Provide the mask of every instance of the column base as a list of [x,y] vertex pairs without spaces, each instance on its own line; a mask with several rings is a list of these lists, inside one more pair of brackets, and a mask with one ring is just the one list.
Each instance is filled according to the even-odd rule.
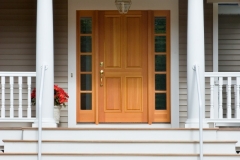
[[[54,119],[52,118],[43,118],[42,121],[42,128],[57,128],[57,125]],[[38,127],[38,120],[36,120],[32,125],[33,129],[34,128]]]
[[[185,128],[199,128],[199,119],[188,119],[185,123]],[[209,125],[204,119],[202,124],[203,128],[209,128]]]

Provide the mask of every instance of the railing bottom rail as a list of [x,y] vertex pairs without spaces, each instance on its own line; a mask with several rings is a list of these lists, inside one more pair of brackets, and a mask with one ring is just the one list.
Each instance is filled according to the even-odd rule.
[[23,119],[14,118],[3,118],[5,119],[0,119],[0,122],[14,122],[14,123],[18,122],[22,123],[23,122],[35,122],[36,120],[36,118],[29,118],[31,119],[27,118],[21,118]]

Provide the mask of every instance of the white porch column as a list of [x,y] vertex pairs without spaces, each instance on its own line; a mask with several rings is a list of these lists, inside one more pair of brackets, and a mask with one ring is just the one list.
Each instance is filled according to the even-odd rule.
[[[219,58],[218,54],[219,56],[218,49],[218,3],[213,3],[213,72],[218,72],[218,61]],[[219,109],[218,96],[219,87],[216,84],[214,87],[214,117],[217,118],[218,116]],[[216,82],[218,78],[214,78],[216,79],[214,81]]]
[[[198,93],[196,79],[196,74],[194,70],[193,71],[193,67],[196,63],[199,67],[199,79],[201,91],[202,103],[203,110],[202,112],[203,117],[205,117],[205,79],[204,75],[205,69],[205,62],[204,55],[205,57],[204,36],[204,23],[203,0],[188,0],[188,12],[187,45],[187,75],[188,107],[188,118],[185,124],[186,129],[187,128],[194,128],[199,127],[199,106]],[[206,127],[206,123],[203,123],[204,127]]]
[[[54,95],[54,59],[53,36],[53,11],[52,0],[37,0],[37,23],[36,56],[36,69],[37,77],[36,82],[37,94],[36,101],[37,111],[39,106],[39,103],[38,105],[40,87],[41,79],[41,66],[46,65],[47,65],[47,70],[45,71],[45,75],[43,91],[42,100],[42,127],[55,127],[57,126],[53,117],[53,109],[54,103],[53,99]],[[34,127],[38,126],[38,122],[34,122],[33,127]],[[38,117],[38,111],[37,113],[37,119]]]

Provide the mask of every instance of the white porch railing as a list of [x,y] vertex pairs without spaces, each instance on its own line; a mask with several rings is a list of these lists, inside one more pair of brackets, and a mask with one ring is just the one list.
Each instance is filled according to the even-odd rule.
[[[36,118],[32,116],[31,97],[31,90],[36,86],[31,84],[35,84],[36,72],[0,72],[0,79],[1,83],[0,96],[1,100],[0,107],[0,122],[34,122]],[[205,119],[207,122],[220,123],[235,123],[240,125],[240,72],[205,72],[206,82],[210,81],[209,82],[210,100],[210,117]],[[223,96],[224,93],[227,96]]]
[[34,80],[36,76],[36,72],[0,72],[1,89],[0,94],[1,92],[1,113],[0,122],[33,122],[36,118],[32,116],[31,97],[31,89],[33,88],[32,84],[33,78]]
[[[219,123],[234,123],[240,125],[240,108],[239,110],[240,104],[239,98],[240,77],[240,72],[205,72],[205,74],[206,80],[207,82],[209,77],[210,87],[209,86],[210,94],[210,118],[206,119],[208,122]],[[226,94],[226,96],[223,95]]]

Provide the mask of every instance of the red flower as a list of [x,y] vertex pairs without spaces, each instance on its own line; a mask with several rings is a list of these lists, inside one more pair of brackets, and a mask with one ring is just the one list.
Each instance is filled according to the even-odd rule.
[[[64,106],[65,108],[66,104],[64,103],[68,102],[69,95],[68,97],[68,95],[63,89],[56,85],[54,85],[54,105],[59,106]],[[32,105],[36,105],[36,89],[35,87],[32,91],[31,95],[31,99]]]

